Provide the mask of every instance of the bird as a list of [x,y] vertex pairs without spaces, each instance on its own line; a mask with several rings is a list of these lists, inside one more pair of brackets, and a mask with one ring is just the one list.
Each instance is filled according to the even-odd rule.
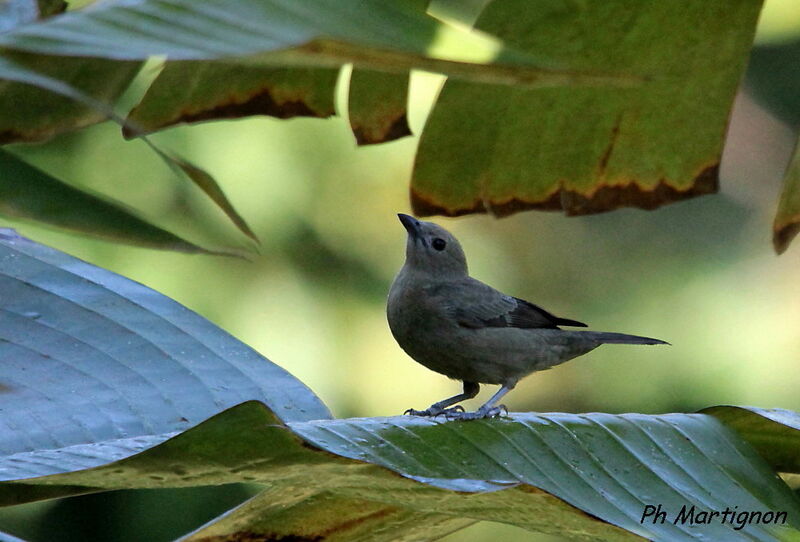
[[[563,327],[588,327],[585,323],[557,316],[530,302],[505,294],[470,276],[464,251],[456,238],[443,227],[399,212],[398,216],[407,233],[405,262],[390,287],[387,303],[387,319],[392,334],[399,345],[410,357],[427,368],[463,383],[463,393],[439,401],[424,410],[408,409],[405,414],[433,417],[443,415],[452,420],[472,420],[495,417],[508,412],[505,406],[496,404],[523,378],[534,372],[547,369],[587,353],[604,344],[658,345],[670,343],[657,339],[620,333],[560,329]],[[466,412],[459,403],[476,397],[481,384],[501,385],[500,389],[474,412]]]

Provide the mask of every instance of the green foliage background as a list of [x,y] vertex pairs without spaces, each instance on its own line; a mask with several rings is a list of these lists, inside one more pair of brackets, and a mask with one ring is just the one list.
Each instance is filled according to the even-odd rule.
[[[485,216],[439,220],[462,240],[474,275],[506,291],[598,329],[656,336],[672,342],[671,349],[637,349],[606,347],[586,357],[523,381],[506,402],[511,410],[638,412],[690,411],[714,404],[735,403],[800,410],[800,334],[800,284],[797,280],[800,252],[796,245],[778,260],[771,250],[768,238],[783,167],[792,149],[791,131],[782,119],[796,124],[797,110],[786,106],[786,98],[797,90],[760,64],[759,50],[796,55],[800,24],[786,25],[796,7],[790,2],[768,1],[746,91],[737,102],[721,173],[721,193],[648,212],[629,210],[578,218],[528,212],[498,221]],[[417,138],[357,149],[345,119],[283,121],[259,118],[171,129],[152,138],[204,166],[222,182],[230,199],[262,240],[261,254],[253,262],[145,250],[64,235],[25,223],[8,222],[25,235],[146,284],[202,314],[289,371],[313,389],[338,417],[395,415],[410,407],[419,408],[458,390],[458,386],[412,362],[393,342],[383,315],[386,290],[403,259],[404,233],[394,214],[408,211],[408,180]],[[11,150],[53,174],[144,208],[150,217],[180,217],[180,209],[195,208],[224,225],[220,213],[200,195],[178,183],[142,143],[121,141],[117,126],[107,123],[36,146],[15,145]],[[252,493],[244,486],[231,486],[225,502],[209,503],[200,493],[183,490],[125,492],[28,505],[4,517],[46,540],[54,517],[74,514],[76,539],[157,540],[188,530],[173,523],[174,533],[164,533],[163,511],[199,524]],[[414,75],[410,126],[418,134],[438,83],[436,76]],[[541,536],[505,526],[477,526],[451,536],[450,542],[495,539],[508,529],[507,540],[546,540]],[[232,230],[216,232],[220,241],[234,237]]]

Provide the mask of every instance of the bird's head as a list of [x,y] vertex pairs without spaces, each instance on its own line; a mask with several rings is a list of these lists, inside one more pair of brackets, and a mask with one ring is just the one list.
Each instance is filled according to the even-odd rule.
[[459,243],[455,237],[439,225],[429,222],[420,221],[411,216],[400,213],[398,217],[408,233],[406,252],[406,266],[416,271],[436,276],[444,276],[455,277],[468,275],[468,270],[465,255]]

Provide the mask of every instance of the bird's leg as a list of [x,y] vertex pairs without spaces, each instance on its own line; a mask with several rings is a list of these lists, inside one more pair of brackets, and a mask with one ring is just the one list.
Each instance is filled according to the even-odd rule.
[[470,420],[488,418],[499,416],[504,411],[508,412],[507,408],[503,405],[495,405],[500,399],[515,387],[517,381],[511,381],[504,384],[487,402],[474,412],[447,412],[447,418],[457,420]]
[[409,409],[403,413],[418,416],[436,416],[442,414],[449,416],[455,413],[464,413],[463,407],[459,406],[448,408],[462,401],[473,398],[478,394],[480,388],[478,383],[465,381],[463,383],[463,393],[457,395],[440,401],[431,405],[428,409],[421,411]]

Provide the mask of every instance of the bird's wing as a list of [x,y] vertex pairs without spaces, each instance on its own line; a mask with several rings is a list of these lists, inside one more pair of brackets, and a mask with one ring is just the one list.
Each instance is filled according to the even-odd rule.
[[560,325],[587,327],[586,324],[573,320],[560,318],[541,308],[527,301],[506,295],[477,280],[469,278],[461,281],[438,284],[430,288],[430,294],[446,313],[464,327],[475,328],[496,327],[537,328],[556,328]]

